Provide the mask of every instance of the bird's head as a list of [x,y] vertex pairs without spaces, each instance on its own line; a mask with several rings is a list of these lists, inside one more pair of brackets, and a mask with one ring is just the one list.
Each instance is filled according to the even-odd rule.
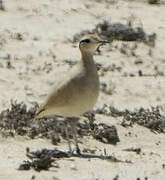
[[110,42],[108,40],[104,40],[100,39],[97,35],[93,34],[88,34],[84,36],[81,40],[79,44],[80,51],[83,53],[84,52],[92,54],[94,54],[94,53],[97,49],[99,46]]

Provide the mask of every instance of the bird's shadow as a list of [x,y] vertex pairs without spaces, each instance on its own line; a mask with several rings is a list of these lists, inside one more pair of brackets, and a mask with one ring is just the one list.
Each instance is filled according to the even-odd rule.
[[120,160],[117,158],[111,155],[107,155],[105,151],[104,154],[105,155],[99,155],[87,153],[77,153],[66,151],[61,150],[57,149],[41,149],[43,150],[31,151],[33,152],[28,151],[26,154],[27,157],[31,159],[45,157],[49,157],[50,159],[50,157],[54,159],[55,158],[59,159],[62,158],[69,158],[74,157],[86,159],[96,159],[107,160],[113,162],[118,162],[131,163],[130,161],[126,160],[127,161]]
[[113,162],[119,162],[132,163],[129,161],[124,161],[120,160],[115,157],[111,155],[103,155],[89,154],[85,153],[81,154],[83,153],[79,154],[77,153],[73,153],[69,156],[72,157],[76,157],[86,159],[96,159],[107,160]]
[[124,161],[120,160],[115,157],[111,155],[107,155],[106,156],[106,152],[104,152],[105,155],[100,155],[84,153],[79,154],[81,153],[67,152],[62,150],[54,149],[43,149],[35,151],[30,151],[30,150],[28,147],[26,150],[26,156],[30,159],[28,160],[24,160],[20,165],[18,169],[19,170],[29,170],[32,168],[37,171],[46,170],[47,170],[51,167],[57,167],[57,164],[54,164],[58,158],[59,161],[60,159],[76,157],[76,158],[91,159],[97,159],[106,160],[110,162],[119,163],[133,163],[130,161]]

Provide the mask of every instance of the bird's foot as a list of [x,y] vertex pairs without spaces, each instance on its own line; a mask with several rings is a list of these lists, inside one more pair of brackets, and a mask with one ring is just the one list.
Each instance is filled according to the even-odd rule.
[[67,152],[69,157],[70,157],[74,154],[74,150],[70,150]]
[[80,155],[81,155],[81,151],[79,147],[80,146],[76,146],[76,153]]

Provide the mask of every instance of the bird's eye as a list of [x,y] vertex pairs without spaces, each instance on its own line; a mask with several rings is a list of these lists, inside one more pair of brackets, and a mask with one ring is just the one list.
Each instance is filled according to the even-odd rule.
[[85,40],[81,40],[81,42],[90,43],[92,41],[89,39],[83,39]]

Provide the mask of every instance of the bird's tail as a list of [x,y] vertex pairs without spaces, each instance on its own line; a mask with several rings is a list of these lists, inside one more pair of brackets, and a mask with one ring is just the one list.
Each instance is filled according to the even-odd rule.
[[42,118],[44,115],[43,116],[45,109],[43,105],[40,105],[35,114],[35,119]]

